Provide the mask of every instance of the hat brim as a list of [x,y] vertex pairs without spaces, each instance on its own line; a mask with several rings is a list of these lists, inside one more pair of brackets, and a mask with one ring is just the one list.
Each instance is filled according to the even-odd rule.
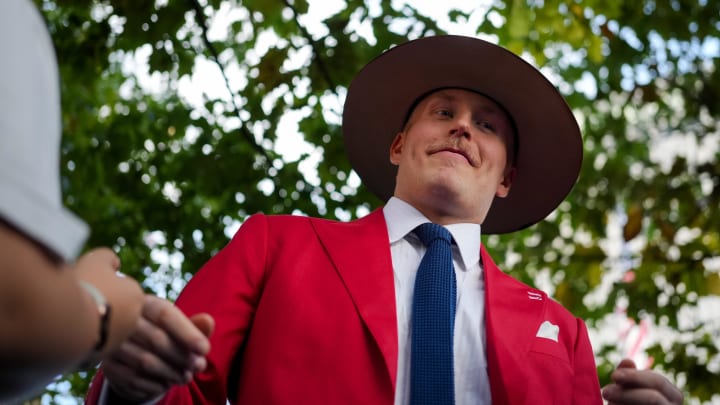
[[504,107],[515,123],[519,145],[515,163],[516,173],[508,197],[495,199],[482,226],[484,234],[499,234],[520,230],[541,221],[557,207],[570,191],[577,179],[582,161],[582,139],[576,120],[561,94],[536,68],[506,49],[479,39],[460,36],[439,36],[419,39],[395,47],[371,61],[356,76],[348,90],[343,113],[343,133],[346,151],[352,166],[368,189],[385,202],[393,195],[397,169],[389,160],[390,145],[395,135],[400,132],[411,107],[423,96],[434,90],[445,88],[460,88],[484,94]]

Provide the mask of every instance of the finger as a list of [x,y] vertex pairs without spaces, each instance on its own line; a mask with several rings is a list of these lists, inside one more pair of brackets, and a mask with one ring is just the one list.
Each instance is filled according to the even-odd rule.
[[601,393],[603,398],[607,401],[607,405],[621,405],[621,402],[615,402],[622,399],[623,387],[616,384],[610,384],[604,387],[603,386]]
[[[131,337],[129,342],[135,347],[140,348],[145,351],[160,359],[165,363],[174,368],[182,370],[194,371],[198,367],[204,367],[205,364],[195,365],[198,355],[194,354],[182,345],[180,345],[169,335],[162,329],[153,324],[146,319],[142,317],[138,320],[135,333]],[[131,356],[133,354],[125,353],[125,355]]]
[[105,378],[111,389],[124,398],[133,400],[149,398],[157,395],[161,393],[165,390],[161,383],[149,379],[147,380],[133,369],[122,363],[111,361],[107,361],[103,363],[102,368]]
[[153,324],[159,327],[169,334],[174,341],[187,349],[201,355],[206,355],[209,351],[210,345],[206,336],[176,307],[167,301],[147,294],[143,308],[143,316]]
[[619,363],[617,368],[628,368],[637,369],[637,367],[634,361],[630,359],[626,358]]
[[207,337],[209,338],[213,331],[215,326],[215,322],[211,315],[204,313],[200,313],[190,317],[191,322]]
[[617,384],[612,383],[602,388],[601,394],[603,398],[607,401],[607,405],[620,405],[624,403],[624,394],[627,389]]
[[669,380],[659,373],[648,370],[638,370],[627,368],[620,368],[613,372],[613,380],[624,387],[629,388],[634,388],[638,390],[650,390],[656,392],[664,398],[673,403],[681,403],[683,398],[682,394]]
[[112,364],[116,363],[124,366],[132,370],[132,374],[161,383],[162,386],[167,387],[173,384],[183,384],[189,381],[192,377],[191,371],[183,368],[177,368],[162,359],[152,352],[147,350],[131,341],[123,343],[121,352],[116,353],[111,356]]
[[625,389],[621,388],[611,392],[603,391],[603,397],[608,400],[608,404],[631,405],[672,405],[672,403],[657,390],[644,388],[640,389]]
[[616,382],[620,384],[630,384],[630,382],[622,378],[626,378],[630,375],[635,371],[637,371],[637,367],[634,361],[626,358],[621,361],[611,375],[611,379]]
[[101,263],[110,265],[114,271],[120,268],[120,260],[119,258],[112,249],[105,247],[99,247],[91,250],[82,256],[80,260],[92,260],[97,263]]
[[124,364],[111,361],[103,364],[103,371],[107,382],[110,388],[115,394],[123,399],[131,401],[135,403],[143,403],[158,397],[168,391],[171,385],[154,379],[137,372]]

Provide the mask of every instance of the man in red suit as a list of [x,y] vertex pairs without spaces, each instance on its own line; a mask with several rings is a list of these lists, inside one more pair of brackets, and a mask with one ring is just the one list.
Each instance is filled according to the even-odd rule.
[[[576,121],[560,94],[537,70],[507,50],[474,38],[444,36],[421,39],[396,47],[369,63],[350,85],[344,111],[343,128],[349,159],[367,187],[388,203],[359,221],[344,223],[307,217],[254,215],[247,220],[229,244],[194,276],[176,303],[190,320],[162,301],[149,302],[135,337],[103,366],[88,396],[89,402],[138,403],[287,404],[415,404],[413,386],[413,299],[415,276],[426,248],[413,230],[425,222],[440,224],[452,235],[452,266],[456,282],[452,339],[452,404],[599,404],[603,401],[585,324],[539,290],[523,284],[500,271],[481,244],[479,235],[516,231],[542,220],[564,199],[577,178],[582,158],[581,136]],[[615,383],[605,389],[605,397],[613,403],[682,403],[682,394],[660,375],[623,363],[613,376]],[[201,331],[210,336],[211,349],[207,355]]]

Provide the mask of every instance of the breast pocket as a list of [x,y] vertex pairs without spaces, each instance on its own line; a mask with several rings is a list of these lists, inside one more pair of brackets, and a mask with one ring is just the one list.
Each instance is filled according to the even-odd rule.
[[551,356],[568,364],[569,366],[570,361],[566,347],[562,344],[551,339],[539,337],[535,337],[530,348],[530,352],[538,354]]
[[527,395],[525,404],[567,405],[572,405],[572,392],[574,373],[567,351],[563,345],[552,340],[536,337],[527,356]]

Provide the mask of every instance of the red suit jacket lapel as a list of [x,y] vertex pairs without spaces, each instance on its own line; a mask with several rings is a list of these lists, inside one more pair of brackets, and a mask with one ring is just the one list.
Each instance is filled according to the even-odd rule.
[[335,267],[365,324],[383,354],[388,375],[395,388],[398,350],[396,310],[393,273],[386,222],[381,210],[377,210],[367,216],[354,222],[341,224],[325,221],[311,221],[322,244]]

